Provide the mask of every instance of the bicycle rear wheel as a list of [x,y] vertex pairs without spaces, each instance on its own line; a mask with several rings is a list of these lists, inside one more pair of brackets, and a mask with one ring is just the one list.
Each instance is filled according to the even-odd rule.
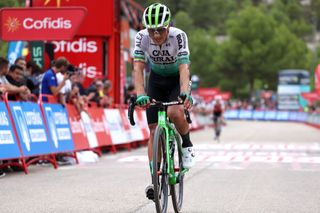
[[183,167],[182,164],[182,154],[181,139],[180,135],[176,131],[175,137],[175,141],[173,141],[173,147],[171,147],[172,152],[171,153],[173,162],[173,166],[175,170],[175,174],[177,174],[177,180],[176,184],[172,185],[170,185],[170,191],[172,199],[172,203],[175,211],[177,213],[181,211],[183,200],[183,185],[184,175],[182,172]]
[[165,148],[166,139],[165,138],[165,132],[163,128],[159,127],[157,127],[155,131],[153,145],[153,172],[152,177],[154,188],[154,200],[157,212],[159,213],[163,213],[167,211],[168,199],[168,179],[167,168],[168,168],[167,164]]

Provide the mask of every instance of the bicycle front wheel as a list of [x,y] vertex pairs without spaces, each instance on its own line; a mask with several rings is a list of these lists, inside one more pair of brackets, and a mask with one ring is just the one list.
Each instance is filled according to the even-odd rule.
[[171,149],[171,153],[173,161],[173,166],[175,171],[175,175],[177,175],[176,182],[176,184],[172,185],[170,185],[170,191],[172,199],[172,203],[175,211],[177,213],[181,211],[183,200],[183,187],[184,173],[182,172],[183,168],[182,163],[182,152],[181,139],[180,134],[176,132],[175,136],[175,140],[172,145]]
[[167,168],[168,168],[166,156],[165,146],[166,142],[165,131],[162,127],[157,127],[155,131],[153,145],[153,172],[152,177],[154,188],[154,200],[157,212],[159,213],[163,213],[167,211],[168,199],[168,179]]

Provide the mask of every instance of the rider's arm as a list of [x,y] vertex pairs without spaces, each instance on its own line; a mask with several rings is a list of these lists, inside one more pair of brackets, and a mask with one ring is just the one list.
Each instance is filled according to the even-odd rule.
[[181,31],[180,32],[176,37],[177,39],[178,54],[177,55],[177,61],[179,65],[180,83],[180,89],[181,93],[184,93],[189,94],[189,85],[190,77],[189,66],[190,62],[189,57],[190,54],[188,44],[188,38],[185,32]]
[[144,85],[144,77],[145,61],[146,57],[145,55],[144,40],[146,36],[141,31],[137,33],[135,37],[135,44],[133,54],[134,58],[133,69],[133,73],[134,83],[136,90],[137,95],[145,94]]
[[187,94],[189,94],[189,82],[190,76],[189,65],[187,64],[181,64],[179,65],[180,81],[180,89],[181,93],[183,92]]
[[144,62],[136,61],[135,61],[133,65],[134,69],[133,70],[134,84],[136,89],[137,95],[144,94],[145,94],[144,85],[144,72],[145,64]]

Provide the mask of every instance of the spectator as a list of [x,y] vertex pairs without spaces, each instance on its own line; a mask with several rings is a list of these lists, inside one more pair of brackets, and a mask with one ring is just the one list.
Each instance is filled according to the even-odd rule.
[[136,96],[135,88],[133,84],[130,84],[127,89],[126,91],[125,98],[125,104],[129,104],[130,100],[131,95],[132,96]]
[[40,91],[39,90],[42,79],[44,75],[43,70],[33,61],[28,61],[26,67],[26,75],[28,80],[26,81],[26,85],[31,91],[31,92],[37,96],[39,96]]
[[[57,83],[57,79],[56,74],[60,72],[63,74],[66,73],[69,63],[67,59],[63,57],[58,57],[54,62],[52,68],[46,71],[43,77],[40,90],[41,94],[52,95],[56,97],[57,98],[61,89],[65,84],[69,76],[68,75],[64,75],[63,79],[60,84]],[[47,102],[47,98],[43,97],[42,100]]]
[[61,89],[59,93],[59,97],[58,98],[60,104],[65,105],[67,101],[67,97],[68,97],[72,89],[72,83],[71,78],[74,82],[75,80],[75,75],[74,75],[76,70],[74,66],[71,64],[69,64],[67,68],[67,69],[66,73],[57,73],[56,78],[57,76],[57,83],[59,84],[63,82],[63,80],[67,74],[67,78],[68,78],[65,82],[65,84]]
[[3,84],[8,84],[8,82],[6,78],[5,79],[5,75],[8,73],[9,65],[9,61],[6,59],[2,57],[0,57],[0,83]]
[[0,88],[1,91],[5,91],[9,93],[10,94],[21,94],[22,96],[28,93],[29,93],[29,91],[27,87],[23,85],[21,86],[15,86],[15,85],[10,83],[7,78],[9,76],[8,72],[9,62],[8,60],[2,57],[0,57],[0,84],[1,84]]
[[110,97],[110,93],[112,86],[111,81],[107,79],[106,78],[103,82],[102,99],[101,97],[99,105],[105,108],[110,107],[112,105],[113,101],[112,97]]
[[[6,76],[8,83],[16,88],[15,91],[17,92],[9,92],[9,94],[15,94],[13,95],[9,95],[9,100],[16,100],[17,96],[18,97],[22,100],[26,101],[29,100],[30,96],[30,90],[24,85],[23,68],[17,65],[12,65],[9,70],[9,72]],[[19,91],[19,88],[21,88],[25,91],[21,92]]]
[[93,102],[99,105],[99,100],[103,93],[102,94],[103,86],[103,82],[100,80],[95,79],[91,84],[87,90],[88,98],[87,96],[87,101],[89,102]]
[[6,78],[10,84],[20,87],[20,86],[24,85],[23,79],[24,80],[23,72],[23,68],[18,65],[12,65],[11,67],[10,65],[9,71],[6,76]]
[[27,65],[26,61],[23,57],[19,57],[15,60],[14,64],[19,66],[23,69],[24,73],[26,71],[26,67]]

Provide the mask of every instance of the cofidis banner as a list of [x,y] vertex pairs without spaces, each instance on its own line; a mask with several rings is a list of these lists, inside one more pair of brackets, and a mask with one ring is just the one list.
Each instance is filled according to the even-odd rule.
[[14,122],[21,145],[22,151],[24,156],[29,156],[42,155],[54,152],[53,146],[50,141],[47,135],[45,124],[41,113],[39,105],[35,103],[21,102],[9,102],[10,112],[12,114]]
[[129,132],[128,130],[125,130],[121,115],[119,109],[104,109],[104,112],[106,124],[107,127],[110,131],[111,136],[113,144],[122,144],[126,143],[131,142],[128,136]]
[[6,159],[17,158],[21,157],[21,156],[17,142],[9,116],[8,111],[5,105],[5,103],[1,102],[0,103],[0,159]]
[[51,140],[53,143],[55,152],[60,152],[73,151],[74,149],[74,144],[72,138],[71,130],[70,125],[68,118],[68,114],[65,108],[60,104],[47,104],[43,103],[43,105],[42,105],[46,121],[50,135]]

